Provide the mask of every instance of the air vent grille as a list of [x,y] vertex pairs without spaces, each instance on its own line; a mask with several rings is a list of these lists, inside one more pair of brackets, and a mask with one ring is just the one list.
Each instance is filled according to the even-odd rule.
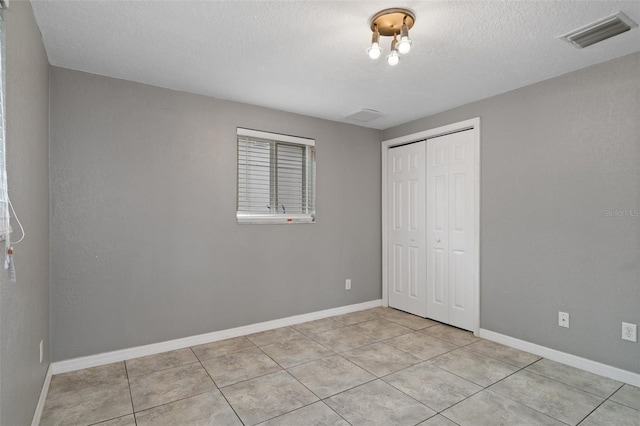
[[366,122],[371,121],[384,115],[384,113],[376,110],[365,108],[361,109],[343,117],[345,119],[362,122]]
[[637,24],[622,12],[618,12],[617,14],[604,18],[586,26],[570,32],[560,37],[578,48],[583,48],[628,31],[632,28],[637,27]]

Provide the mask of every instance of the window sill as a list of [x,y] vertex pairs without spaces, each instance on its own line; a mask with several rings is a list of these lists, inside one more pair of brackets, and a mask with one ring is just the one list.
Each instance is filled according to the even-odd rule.
[[315,223],[315,217],[308,215],[267,215],[245,214],[237,213],[237,224],[304,224]]

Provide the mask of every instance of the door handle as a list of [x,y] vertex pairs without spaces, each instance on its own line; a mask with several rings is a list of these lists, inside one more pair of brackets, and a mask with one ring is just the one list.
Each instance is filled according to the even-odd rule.
[[442,241],[440,239],[436,239],[436,242],[439,243]]

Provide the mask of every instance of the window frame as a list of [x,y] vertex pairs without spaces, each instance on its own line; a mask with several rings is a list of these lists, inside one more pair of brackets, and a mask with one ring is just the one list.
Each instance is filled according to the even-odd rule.
[[[315,203],[316,199],[316,175],[315,140],[313,139],[267,132],[238,127],[236,135],[237,166],[236,175],[236,220],[238,224],[298,224],[315,223],[316,215]],[[301,163],[304,183],[300,193],[306,198],[308,213],[264,213],[240,210],[241,197],[240,193],[241,187],[240,183],[241,177],[241,159],[240,155],[241,139],[257,139],[263,142],[269,142],[274,147],[281,145],[304,147]],[[277,192],[277,177],[273,180],[278,174],[278,165],[277,155],[270,155],[269,166],[269,173],[271,177],[269,184],[270,205],[274,206],[273,198]]]

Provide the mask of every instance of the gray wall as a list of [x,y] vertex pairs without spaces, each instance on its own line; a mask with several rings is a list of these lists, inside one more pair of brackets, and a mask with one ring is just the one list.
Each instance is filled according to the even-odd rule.
[[[51,68],[51,250],[52,360],[60,360],[168,340],[381,298],[380,167],[379,131],[63,69]],[[317,162],[317,223],[305,225],[237,225],[235,220],[236,184],[236,126],[316,138]],[[344,291],[344,278],[353,279],[353,290]]]
[[[29,2],[12,1],[9,10],[5,10],[7,66],[7,163],[9,192],[14,206],[27,232],[26,240],[15,246],[17,284],[10,283],[5,270],[0,268],[0,425],[21,425],[30,424],[37,404],[49,361],[48,351],[49,339],[49,181],[48,146],[48,62]],[[39,365],[39,341],[44,340],[45,355],[43,363]],[[12,222],[14,239],[19,238],[20,232],[16,223]]]
[[[490,330],[631,371],[640,373],[640,344],[621,340],[621,321],[640,324],[640,216],[607,217],[605,211],[640,210],[640,54],[637,53],[383,131],[384,140],[479,116],[481,120],[481,327]],[[570,329],[557,327],[558,310],[570,313]]]

